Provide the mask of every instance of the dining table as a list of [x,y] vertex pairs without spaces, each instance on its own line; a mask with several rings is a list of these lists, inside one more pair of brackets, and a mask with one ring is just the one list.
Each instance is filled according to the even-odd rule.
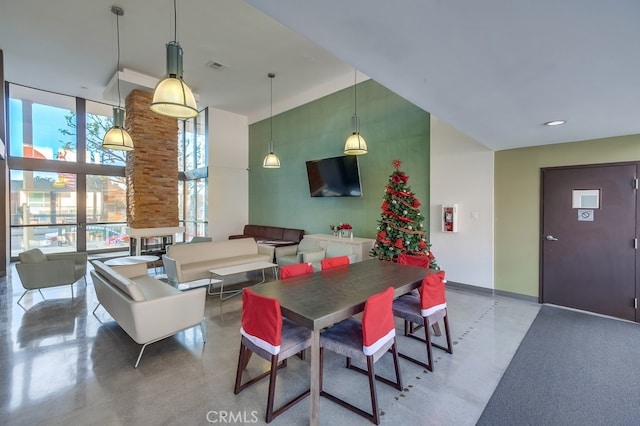
[[394,262],[375,259],[369,259],[364,261],[287,279],[268,282],[251,288],[258,294],[277,299],[280,304],[282,315],[295,323],[310,329],[312,333],[310,364],[310,425],[317,425],[319,418],[320,384],[319,367],[320,345],[320,333],[323,329],[363,311],[366,300],[373,294],[381,292],[390,286],[394,288],[394,297],[408,293],[420,286],[423,279],[427,274],[437,271],[409,265],[401,265]]

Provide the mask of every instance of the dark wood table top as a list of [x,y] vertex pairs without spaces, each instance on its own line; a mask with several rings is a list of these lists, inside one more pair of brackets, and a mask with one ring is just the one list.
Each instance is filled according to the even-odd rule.
[[318,330],[363,311],[366,299],[373,294],[383,291],[390,286],[394,287],[395,297],[404,294],[419,286],[426,275],[435,271],[423,268],[374,259],[370,259],[357,263],[307,275],[262,284],[252,287],[256,293],[279,300],[283,316],[312,330]]

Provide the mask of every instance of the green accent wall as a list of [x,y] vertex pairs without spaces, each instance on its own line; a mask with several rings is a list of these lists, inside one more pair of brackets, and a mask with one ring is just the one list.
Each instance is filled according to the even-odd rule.
[[495,289],[533,296],[539,296],[540,228],[540,168],[573,165],[610,163],[640,160],[640,135],[618,137],[517,149],[495,152]]
[[281,169],[263,169],[262,162],[267,153],[270,131],[270,120],[266,119],[249,126],[249,222],[255,224],[304,229],[308,233],[331,233],[329,226],[340,222],[352,224],[355,237],[375,238],[384,190],[393,171],[392,160],[397,159],[402,161],[401,169],[410,176],[409,184],[424,207],[421,211],[425,216],[428,224],[429,187],[430,115],[426,112],[372,80],[357,84],[357,111],[361,124],[361,133],[367,142],[369,154],[358,156],[363,197],[311,198],[309,191],[305,161],[343,155],[344,142],[352,132],[351,121],[354,111],[354,88],[350,87],[273,117],[273,131],[274,151],[281,160]]

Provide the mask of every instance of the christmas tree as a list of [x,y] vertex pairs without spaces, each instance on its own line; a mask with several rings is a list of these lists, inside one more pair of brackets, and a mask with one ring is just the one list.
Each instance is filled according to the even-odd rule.
[[390,176],[385,191],[381,207],[382,213],[378,224],[376,241],[370,253],[371,257],[376,257],[381,260],[396,261],[398,254],[402,253],[417,256],[427,256],[430,260],[430,268],[439,269],[434,256],[431,252],[423,222],[425,218],[420,212],[420,204],[408,184],[409,176],[399,170],[401,163],[398,159],[392,162],[395,170]]

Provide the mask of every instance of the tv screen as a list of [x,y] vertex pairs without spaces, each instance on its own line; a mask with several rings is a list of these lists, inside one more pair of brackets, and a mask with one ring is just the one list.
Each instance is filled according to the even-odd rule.
[[311,197],[358,197],[362,196],[357,156],[342,156],[337,157],[308,161],[306,163],[310,191]]

